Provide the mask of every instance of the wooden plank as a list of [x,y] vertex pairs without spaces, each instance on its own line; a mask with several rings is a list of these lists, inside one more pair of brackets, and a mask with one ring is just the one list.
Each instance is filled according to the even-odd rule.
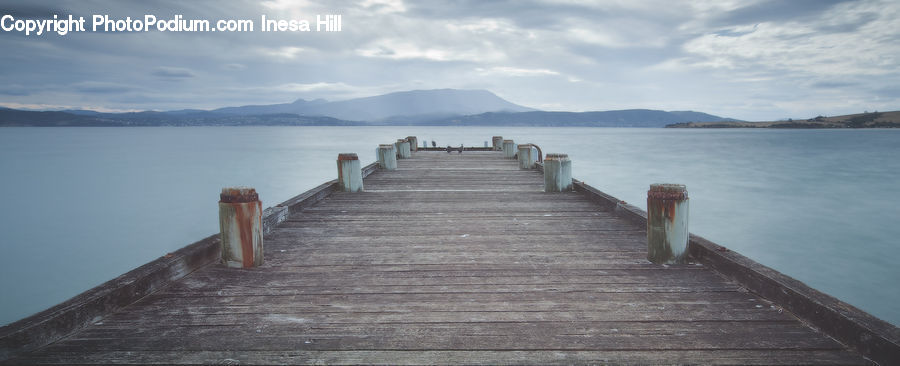
[[527,306],[534,304],[553,305],[580,302],[590,303],[613,302],[629,304],[646,303],[684,303],[713,305],[717,304],[758,305],[768,308],[774,305],[768,302],[762,301],[753,296],[732,291],[721,292],[664,293],[644,292],[622,292],[616,293],[582,292],[553,293],[547,292],[495,293],[460,293],[386,294],[382,293],[368,294],[352,294],[280,295],[254,296],[232,296],[203,293],[157,293],[140,302],[133,305],[137,309],[160,307],[235,306],[259,306],[281,304],[297,305],[310,304],[343,308],[361,305],[386,304],[394,306],[399,304],[460,303],[473,303],[502,302],[502,307]]
[[637,270],[619,271],[605,271],[599,273],[588,271],[549,271],[538,269],[530,270],[524,268],[520,271],[503,273],[493,271],[480,273],[466,272],[405,272],[399,273],[364,271],[350,271],[323,273],[296,272],[288,270],[247,271],[236,276],[229,270],[211,270],[196,274],[190,280],[215,283],[224,278],[229,279],[242,286],[302,286],[306,285],[325,286],[349,285],[358,286],[382,286],[386,285],[401,286],[409,286],[491,284],[551,284],[556,283],[575,284],[584,283],[599,284],[630,283],[651,284],[726,283],[724,279],[708,271],[701,270],[687,271],[641,271]]
[[295,287],[261,288],[238,286],[222,285],[213,290],[197,289],[190,285],[178,286],[171,286],[162,291],[169,293],[183,293],[226,296],[308,295],[333,294],[357,294],[364,293],[383,294],[387,293],[398,294],[438,294],[461,293],[508,293],[541,292],[554,294],[572,292],[612,293],[627,292],[651,292],[655,293],[672,292],[678,293],[728,291],[740,291],[740,287],[734,284],[688,284],[684,286],[678,286],[670,284],[593,284],[520,284],[498,285],[451,285],[429,286],[389,286],[345,287],[299,286]]
[[625,350],[603,351],[582,350],[576,351],[545,350],[501,351],[469,351],[459,350],[439,351],[353,350],[331,351],[291,350],[273,351],[232,351],[228,350],[170,351],[145,351],[141,352],[121,351],[102,352],[66,351],[50,351],[22,359],[23,363],[34,364],[211,364],[302,365],[347,365],[370,364],[414,365],[431,364],[466,365],[534,364],[557,365],[588,364],[700,364],[733,365],[870,365],[865,360],[842,351],[828,350],[715,350],[647,351]]
[[[842,348],[839,344],[808,329],[778,322],[723,322],[714,325],[698,322],[681,327],[671,323],[607,323],[594,324],[536,323],[397,324],[383,325],[305,326],[291,320],[278,325],[260,324],[248,326],[223,326],[209,327],[187,326],[144,332],[140,330],[112,332],[79,335],[51,348],[57,351],[70,351],[84,349],[95,351],[199,351],[213,349],[260,351],[297,350],[333,350],[350,349],[422,351],[466,349],[471,350],[688,350],[698,349],[797,350],[834,350]],[[765,337],[753,336],[766,333]]]

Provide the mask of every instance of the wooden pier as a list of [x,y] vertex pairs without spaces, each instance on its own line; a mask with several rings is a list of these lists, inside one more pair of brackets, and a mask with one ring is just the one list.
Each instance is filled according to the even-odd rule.
[[[657,265],[647,261],[647,231],[641,212],[576,181],[574,192],[544,193],[541,169],[520,169],[518,163],[495,151],[440,152],[419,150],[409,159],[399,159],[395,171],[363,167],[364,192],[340,192],[332,181],[269,211],[263,266],[249,269],[230,268],[218,262],[218,236],[210,237],[47,312],[3,328],[0,337],[9,364],[519,364],[873,364],[896,364],[898,329],[803,285],[694,236],[687,265]],[[810,314],[793,314],[801,300],[779,301],[792,290],[822,306],[840,306],[865,333],[830,318],[817,323]],[[870,337],[862,347],[827,329],[830,321],[854,338],[861,332]],[[810,308],[814,318],[824,311]]]

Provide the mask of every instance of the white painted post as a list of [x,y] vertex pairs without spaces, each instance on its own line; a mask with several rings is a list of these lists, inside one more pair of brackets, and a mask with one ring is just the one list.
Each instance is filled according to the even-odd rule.
[[492,138],[493,150],[496,151],[501,151],[502,149],[503,140],[502,136],[493,136]]
[[684,264],[687,256],[689,203],[688,194],[684,185],[676,184],[652,184],[648,192],[647,209],[648,260],[657,264]]
[[407,159],[411,158],[410,142],[405,139],[398,139],[396,143],[397,151],[398,158],[403,159]]
[[567,154],[555,153],[548,153],[544,161],[544,192],[560,192],[571,191],[573,188],[571,168],[571,161]]
[[410,148],[411,152],[417,152],[418,147],[417,144],[417,137],[415,136],[409,136],[406,138],[409,143]]
[[504,157],[508,159],[514,159],[517,152],[516,147],[516,145],[513,140],[503,140],[502,146],[503,154],[504,152]]
[[356,153],[342,153],[338,155],[337,165],[339,185],[342,191],[347,192],[360,192],[364,190],[360,162]]
[[531,144],[523,144],[517,146],[518,152],[518,160],[520,169],[531,169],[534,167],[536,159],[534,154],[533,145]]
[[395,170],[397,167],[397,161],[395,149],[395,146],[391,144],[380,144],[378,148],[378,152],[377,156],[379,164],[382,169],[389,170]]
[[220,234],[222,249],[222,262],[229,267],[248,268],[263,265],[263,229],[261,217],[262,211],[262,204],[254,188],[243,187],[222,188],[219,204]]

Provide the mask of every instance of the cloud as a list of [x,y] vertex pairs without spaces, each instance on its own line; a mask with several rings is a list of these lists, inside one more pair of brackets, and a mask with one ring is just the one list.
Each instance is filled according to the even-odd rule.
[[[884,87],[878,88],[873,91],[886,99],[900,98],[900,86],[896,85],[892,85]],[[896,110],[896,104],[894,104],[893,110]]]
[[[872,17],[873,4],[852,3],[838,5],[821,14],[816,23],[793,21],[779,23],[767,22],[754,25],[751,32],[747,27],[735,27],[728,36],[712,33],[697,37],[684,44],[683,49],[690,56],[681,60],[694,67],[740,71],[749,70],[766,70],[770,72],[787,72],[826,77],[844,75],[884,75],[896,72],[899,59],[892,55],[900,55],[900,44],[891,41],[900,39],[900,24],[897,19],[900,14],[896,7],[883,10],[876,19]],[[847,34],[843,32],[819,32],[821,25],[852,24],[860,30],[860,34]]]
[[0,95],[15,96],[27,96],[32,93],[31,88],[26,87],[22,85],[16,84],[11,85],[0,85]]
[[243,70],[247,69],[247,66],[243,64],[237,63],[228,63],[223,65],[223,68],[227,70],[234,71]]
[[840,81],[826,81],[818,81],[811,84],[812,87],[817,88],[836,89],[856,86],[860,84],[856,82]]
[[25,3],[14,5],[8,3],[0,6],[0,15],[4,15],[8,14],[18,19],[51,19],[54,14],[59,15],[68,13],[67,11],[53,6],[43,6],[39,4],[33,4]]
[[497,67],[492,67],[487,69],[481,68],[477,68],[476,70],[483,75],[492,75],[519,76],[553,76],[560,75],[560,73],[552,70],[544,69],[533,69],[499,66]]
[[440,62],[453,61],[464,61],[477,62],[496,61],[503,60],[505,57],[502,53],[496,50],[469,47],[449,48],[443,48],[436,46],[421,46],[409,41],[398,39],[384,39],[357,50],[357,54],[364,57],[379,58],[386,58],[396,60],[402,60],[417,59]]
[[302,0],[267,0],[260,2],[262,6],[268,9],[282,10],[287,9],[307,8],[313,5],[312,1]]
[[4,107],[12,109],[27,110],[34,110],[41,111],[48,110],[52,111],[69,110],[89,110],[108,113],[116,113],[135,112],[140,111],[135,109],[113,109],[98,105],[68,105],[58,104],[36,103],[22,103],[0,102],[0,107]]
[[161,78],[172,79],[177,79],[192,78],[196,75],[190,70],[185,68],[160,66],[155,68],[150,74]]
[[292,60],[297,58],[301,54],[307,51],[303,48],[299,47],[287,46],[273,49],[269,48],[262,48],[259,52],[268,56],[271,58],[282,61],[285,60]]
[[759,24],[755,24],[752,26],[740,26],[732,28],[722,30],[714,32],[715,36],[726,37],[739,37],[751,34],[758,29]]
[[317,91],[327,91],[352,92],[358,90],[358,88],[341,82],[332,83],[324,82],[320,82],[316,83],[311,83],[307,84],[297,83],[290,83],[277,85],[266,89],[287,92],[299,92],[301,93]]
[[262,95],[270,97],[267,103],[281,103],[294,100],[300,97],[317,99],[318,98],[331,100],[370,96],[376,94],[385,92],[381,87],[372,87],[353,85],[341,82],[293,83],[276,84],[247,87],[235,87],[226,89],[225,92],[230,93],[240,93],[247,96],[258,95]]
[[778,0],[768,0],[766,1],[761,1],[722,13],[713,19],[714,24],[723,25],[728,25],[735,24],[742,25],[767,22],[795,21],[799,19],[806,19],[814,17],[826,11],[830,10],[832,6],[854,0],[792,0],[788,1]]
[[[0,36],[0,56],[0,102],[39,105],[50,100],[59,105],[114,109],[175,109],[286,102],[298,98],[348,98],[412,89],[448,88],[487,89],[519,103],[562,110],[597,110],[635,107],[696,110],[750,120],[851,110],[858,107],[885,110],[900,104],[895,85],[900,84],[900,3],[890,0],[682,0],[591,1],[587,0],[456,1],[446,2],[383,0],[250,0],[238,2],[194,1],[121,2],[102,0],[61,3],[49,0],[5,1],[4,11],[34,18],[52,13],[82,15],[107,13],[115,17],[155,14],[160,17],[182,14],[187,18],[259,20],[261,13],[272,19],[311,19],[317,14],[343,14],[343,32],[83,33],[49,37]],[[818,112],[826,104],[834,110]],[[861,101],[877,101],[877,107]]]
[[372,11],[378,14],[401,13],[406,12],[406,7],[403,0],[365,0],[360,3],[362,7]]
[[136,89],[133,86],[116,83],[92,81],[87,81],[74,84],[72,87],[76,90],[83,93],[109,94],[129,92]]

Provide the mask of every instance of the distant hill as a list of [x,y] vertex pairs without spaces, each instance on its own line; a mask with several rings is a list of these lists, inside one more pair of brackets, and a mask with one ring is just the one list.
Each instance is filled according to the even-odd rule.
[[399,92],[370,97],[331,102],[321,99],[308,101],[300,99],[290,103],[219,108],[211,111],[191,109],[161,112],[151,111],[124,113],[107,113],[85,110],[47,111],[28,111],[0,108],[0,126],[229,126],[262,125],[306,126],[404,125],[521,126],[643,127],[662,127],[674,123],[736,120],[693,111],[668,111],[640,109],[582,112],[552,112],[536,110],[511,103],[486,90],[468,90],[440,89]]
[[290,113],[311,116],[326,116],[344,120],[376,122],[381,122],[392,118],[399,120],[432,119],[439,117],[466,115],[488,112],[520,112],[534,110],[507,101],[486,90],[471,90],[439,89],[437,90],[417,90],[391,93],[382,95],[331,102],[322,100],[306,101],[301,99],[292,103],[221,108],[211,111],[221,113],[247,115],[279,113]]
[[342,126],[365,125],[365,123],[339,120],[329,117],[320,117],[301,116],[294,114],[271,114],[242,116],[238,115],[225,115],[207,112],[184,113],[148,112],[80,114],[62,112],[20,111],[22,110],[0,109],[0,127],[116,127],[139,126]]
[[[380,122],[371,123],[345,120],[322,116],[304,116],[288,113],[244,115],[204,111],[155,112],[150,111],[126,113],[76,113],[56,111],[27,111],[8,109],[0,109],[0,126],[33,126],[37,127],[82,126],[253,126],[257,125],[282,126],[353,126],[398,125],[463,126],[556,126],[579,127],[661,127],[686,120],[683,116],[670,112],[655,110],[632,110],[585,112],[546,112],[540,111],[509,113],[497,113],[493,112],[464,116],[423,116],[415,117],[409,116],[389,118]],[[719,117],[708,115],[709,120],[723,120]]]
[[38,127],[49,126],[100,126],[105,125],[104,122],[98,121],[96,117],[66,112],[54,111],[26,111],[4,108],[0,110],[0,126],[34,126]]
[[665,127],[674,128],[799,128],[896,128],[900,127],[900,111],[892,111],[888,112],[868,112],[857,114],[846,115],[829,117],[819,116],[813,118],[796,120],[792,119],[784,121],[752,122],[723,122],[723,121],[699,123],[695,122],[671,124]]
[[272,114],[285,113],[301,115],[312,115],[316,113],[309,113],[313,106],[320,105],[328,102],[322,99],[310,101],[299,99],[291,103],[265,105],[249,105],[237,107],[227,107],[216,109],[210,112],[225,114],[240,115],[249,115]]
[[668,112],[659,110],[637,109],[626,110],[581,112],[556,112],[538,111],[515,113],[486,113],[428,121],[422,124],[435,125],[460,125],[475,126],[480,125],[503,126],[557,126],[580,127],[662,127],[674,123],[692,121],[708,121],[735,120],[693,111]]

